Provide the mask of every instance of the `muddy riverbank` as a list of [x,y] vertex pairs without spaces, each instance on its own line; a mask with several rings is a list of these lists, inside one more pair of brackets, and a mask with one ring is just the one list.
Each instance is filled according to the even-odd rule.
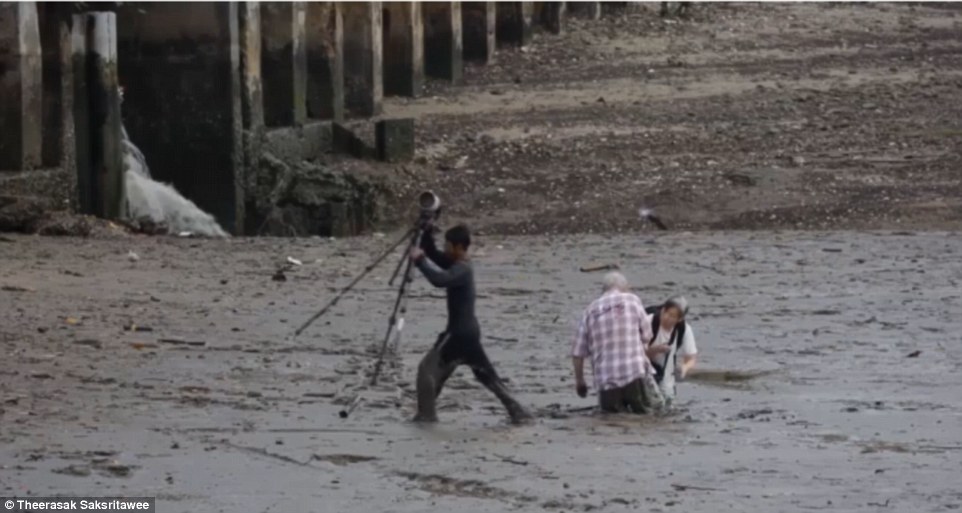
[[[413,375],[418,360],[444,324],[443,299],[420,279],[415,286],[400,356],[377,388],[362,387],[394,297],[386,283],[392,265],[380,268],[325,319],[291,342],[285,337],[386,245],[390,237],[341,240],[236,239],[224,241],[131,237],[105,240],[11,236],[0,242],[0,345],[5,356],[0,375],[0,490],[5,494],[156,495],[164,512],[315,510],[412,512],[459,508],[474,511],[716,511],[720,510],[809,511],[951,511],[962,507],[958,483],[962,398],[961,244],[957,233],[785,233],[759,232],[618,237],[481,237],[476,250],[480,315],[489,354],[520,400],[540,413],[533,426],[510,428],[497,401],[460,370],[440,399],[442,424],[426,430],[405,422],[413,414]],[[568,410],[592,405],[574,394],[567,354],[576,316],[596,292],[600,275],[578,272],[582,264],[617,262],[649,303],[681,290],[690,298],[703,372],[680,386],[680,411],[666,419],[606,418]],[[358,391],[365,401],[346,421],[336,415]],[[304,262],[277,281],[271,278],[289,255]]]
[[563,36],[539,35],[528,48],[500,51],[494,64],[468,68],[463,87],[431,82],[429,95],[415,100],[389,98],[384,115],[416,118],[419,162],[395,170],[415,191],[428,186],[442,194],[451,215],[494,233],[529,234],[566,233],[634,233],[640,229],[635,212],[643,205],[657,209],[672,227],[684,229],[961,229],[962,225],[962,126],[962,13],[957,4],[819,3],[717,4],[696,4],[691,19],[660,19],[657,4],[636,4],[626,14],[595,21],[572,19]]

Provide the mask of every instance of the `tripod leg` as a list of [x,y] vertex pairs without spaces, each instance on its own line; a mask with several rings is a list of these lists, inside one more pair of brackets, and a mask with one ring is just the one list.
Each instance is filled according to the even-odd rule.
[[[408,258],[404,274],[404,278],[401,283],[392,313],[389,319],[389,326],[381,347],[378,359],[376,363],[371,383],[376,386],[383,362],[390,340],[391,335],[397,323],[397,314],[405,299],[407,292],[407,286],[411,280],[410,276],[413,264]],[[421,235],[421,231],[417,230],[411,242],[410,248],[418,247]]]
[[310,318],[293,333],[294,337],[298,336],[308,327],[325,313],[332,307],[348,292],[388,256],[413,233],[417,234],[421,233],[414,228],[405,233],[405,235],[366,267],[363,272],[359,275],[346,286],[319,311]]

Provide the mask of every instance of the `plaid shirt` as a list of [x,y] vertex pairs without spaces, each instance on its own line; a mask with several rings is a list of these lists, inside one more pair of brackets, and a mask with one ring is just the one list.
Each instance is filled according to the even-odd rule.
[[607,390],[624,386],[637,379],[652,373],[653,369],[646,355],[643,341],[651,339],[653,335],[650,321],[639,298],[635,294],[612,291],[606,293],[591,304],[586,310],[580,323],[571,356],[584,358],[591,355],[595,386],[599,390]]

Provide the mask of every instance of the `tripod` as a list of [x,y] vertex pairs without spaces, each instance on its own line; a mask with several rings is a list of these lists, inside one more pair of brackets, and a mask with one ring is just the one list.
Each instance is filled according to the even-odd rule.
[[379,256],[322,308],[295,331],[291,338],[296,337],[331,308],[358,283],[403,243],[409,241],[408,245],[397,265],[389,282],[391,286],[403,268],[403,275],[392,312],[389,318],[389,325],[380,349],[372,377],[371,384],[376,386],[392,334],[397,333],[394,345],[395,352],[400,343],[401,335],[404,325],[404,316],[407,302],[408,286],[413,280],[411,275],[413,264],[409,257],[410,250],[420,246],[420,242],[425,230],[429,228],[429,221],[439,214],[435,211],[423,210],[415,226],[408,231],[386,251]]
[[404,252],[390,280],[389,285],[393,283],[402,267],[404,267],[404,271],[393,310],[389,318],[389,325],[380,349],[379,355],[375,366],[370,385],[376,385],[384,360],[392,333],[396,330],[394,349],[395,353],[400,343],[406,309],[408,286],[413,280],[411,275],[413,263],[409,256],[410,250],[420,246],[420,241],[425,229],[427,219],[423,214],[417,227],[412,230],[411,241],[408,250]]

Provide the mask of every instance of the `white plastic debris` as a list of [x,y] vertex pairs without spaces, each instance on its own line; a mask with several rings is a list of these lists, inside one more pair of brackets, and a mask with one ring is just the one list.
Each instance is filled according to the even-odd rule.
[[294,265],[299,266],[303,265],[302,261],[293,258],[289,256],[287,258],[287,262]]
[[129,251],[127,256],[130,261],[132,262],[136,262],[140,260],[140,258],[138,254],[131,250],[132,251]]

